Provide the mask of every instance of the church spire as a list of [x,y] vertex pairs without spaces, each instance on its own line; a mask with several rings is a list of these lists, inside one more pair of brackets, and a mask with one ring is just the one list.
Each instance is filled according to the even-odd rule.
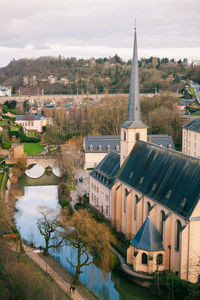
[[135,24],[134,33],[134,45],[133,50],[132,69],[130,82],[129,95],[128,108],[126,120],[121,126],[121,127],[126,128],[147,128],[147,127],[141,120],[140,100],[139,79],[138,55],[137,52],[137,41],[136,26]]
[[132,67],[131,78],[130,82],[129,97],[128,108],[127,117],[127,121],[141,121],[140,104],[140,100],[139,81],[139,74],[138,61],[137,46],[137,42],[136,27],[135,25],[134,44],[133,54]]

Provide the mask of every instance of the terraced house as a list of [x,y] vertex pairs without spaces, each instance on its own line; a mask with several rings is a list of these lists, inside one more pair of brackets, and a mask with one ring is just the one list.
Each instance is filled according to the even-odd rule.
[[[148,142],[147,127],[142,121],[140,111],[139,77],[136,32],[135,38],[127,117],[125,122],[121,125],[120,146],[120,155],[108,154],[90,174],[90,204],[96,206],[92,197],[94,184],[98,187],[99,199],[101,195],[102,185],[107,185],[111,192],[107,201],[110,205],[110,213],[112,222],[118,231],[123,232],[130,241],[130,246],[127,251],[127,263],[131,264],[134,271],[151,274],[158,270],[171,270],[184,279],[194,282],[200,281],[200,164],[199,159],[166,147],[161,146]],[[113,161],[115,156],[115,164]]]

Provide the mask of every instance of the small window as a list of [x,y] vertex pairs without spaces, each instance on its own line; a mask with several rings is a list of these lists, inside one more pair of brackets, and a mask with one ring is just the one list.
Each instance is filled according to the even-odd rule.
[[106,215],[108,215],[108,205],[106,205]]
[[143,253],[142,256],[142,264],[147,265],[148,261],[148,259],[147,254]]
[[157,265],[162,265],[163,263],[163,255],[162,254],[158,254],[156,260]]
[[116,151],[119,151],[119,145],[116,145]]
[[99,145],[98,148],[99,151],[102,151],[102,145]]
[[111,146],[109,144],[107,147],[108,152],[109,151],[111,150]]
[[99,193],[99,187],[97,185],[97,189],[96,187],[97,190],[97,193]]
[[139,133],[136,133],[136,140],[137,142],[140,138],[140,137]]
[[126,194],[127,190],[126,188],[124,191],[124,213],[126,213],[127,205],[127,192]]
[[93,183],[91,183],[91,187],[93,190]]
[[92,143],[89,147],[89,150],[92,151],[93,150],[93,146]]

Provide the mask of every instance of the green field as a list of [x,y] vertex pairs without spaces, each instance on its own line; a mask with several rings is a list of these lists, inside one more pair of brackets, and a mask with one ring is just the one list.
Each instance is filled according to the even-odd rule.
[[43,145],[39,143],[23,143],[24,147],[24,152],[28,154],[29,155],[37,155],[44,150],[44,145]]
[[10,131],[19,131],[19,127],[17,126],[10,126]]
[[4,126],[9,122],[7,120],[0,120],[0,126]]

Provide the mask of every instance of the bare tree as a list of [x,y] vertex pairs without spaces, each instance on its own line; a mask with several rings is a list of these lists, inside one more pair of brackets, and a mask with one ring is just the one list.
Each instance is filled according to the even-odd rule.
[[[45,241],[44,255],[48,255],[48,252],[50,248],[57,248],[62,244],[63,240],[60,236],[59,223],[60,219],[59,212],[59,208],[54,209],[50,209],[44,206],[39,208],[39,210],[43,217],[38,220],[37,225],[41,235],[44,237]],[[56,242],[56,243],[53,242],[57,241]]]

